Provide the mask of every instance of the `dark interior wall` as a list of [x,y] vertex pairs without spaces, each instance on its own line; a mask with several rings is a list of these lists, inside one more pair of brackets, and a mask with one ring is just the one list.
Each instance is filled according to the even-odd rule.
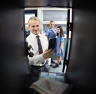
[[[69,66],[68,65],[68,70],[67,75],[69,83],[70,81],[74,86],[74,92],[79,93],[84,93],[84,91],[88,93],[91,92],[96,91],[96,72],[95,74],[96,68],[96,38],[95,40],[96,36],[96,10],[93,8],[94,4],[93,4],[94,2],[90,4],[90,2],[86,2],[86,3],[82,5],[83,4],[78,1],[79,3],[74,2],[75,4],[75,8],[73,5],[73,26],[72,43],[71,52]],[[73,0],[75,1],[77,0]]]
[[[23,46],[22,44],[23,44],[24,39],[23,35],[24,35],[23,31],[21,29],[23,25],[22,22],[23,24],[23,16],[22,11],[19,10],[21,9],[5,9],[7,10],[2,10],[2,12],[0,12],[0,32],[1,30],[0,34],[1,32],[0,37],[0,42],[1,40],[0,45],[1,43],[0,49],[1,47],[0,51],[1,50],[0,52],[2,52],[0,55],[0,56],[2,60],[2,61],[6,61],[7,60],[3,58],[7,58],[9,59],[14,60],[14,56],[16,52],[17,59],[22,53],[23,55],[22,50],[18,51],[18,49],[16,49],[21,47],[17,47],[21,45],[22,45],[22,46],[21,48],[23,49],[24,49]],[[13,59],[12,58],[13,56]]]
[[[0,3],[0,87],[16,87],[20,86],[19,84],[23,85],[25,83],[26,85],[26,83],[30,78],[27,79],[25,76],[28,74],[29,74],[29,69],[28,67],[26,58],[24,54],[24,33],[22,28],[24,24],[24,17],[23,12],[24,14],[24,8],[30,7],[34,7],[38,6],[43,7],[43,6],[48,7],[68,7],[69,5],[69,3],[67,3],[71,0],[63,0],[57,1],[59,0],[53,0],[52,2],[49,0],[36,0],[38,1],[32,0],[18,0],[10,1],[1,0]],[[23,80],[24,78],[24,83],[22,82]]]
[[0,11],[0,86],[3,87],[13,87],[20,86],[20,84],[24,83],[22,82],[24,78],[24,75],[28,74],[29,72],[26,58],[24,54],[24,31],[22,27],[23,27],[24,17],[23,18],[24,14],[23,15],[24,11],[25,10],[18,8],[14,8],[14,7],[12,8],[5,8],[1,10]]
[[37,1],[33,0],[25,0],[24,6],[27,7],[66,7],[64,8],[68,7],[72,7],[72,0],[35,0]]

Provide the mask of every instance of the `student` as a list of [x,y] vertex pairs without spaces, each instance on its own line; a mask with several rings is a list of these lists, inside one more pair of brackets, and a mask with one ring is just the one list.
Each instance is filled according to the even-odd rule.
[[58,26],[56,32],[57,30],[57,37],[56,35],[57,40],[56,49],[57,61],[57,63],[52,67],[55,68],[59,66],[60,63],[61,65],[61,60],[62,60],[61,56],[63,55],[63,50],[62,52],[63,48],[63,44],[64,40],[63,42],[64,38],[64,34],[63,30],[61,26]]
[[30,31],[30,35],[26,38],[26,43],[27,41],[28,47],[29,48],[28,51],[29,51],[28,58],[29,64],[31,65],[31,69],[33,77],[34,82],[35,81],[37,77],[38,79],[40,75],[40,73],[46,62],[46,59],[50,58],[50,56],[51,58],[53,54],[53,50],[52,49],[48,50],[48,40],[46,36],[40,34],[40,19],[39,21],[38,17],[31,17],[28,22],[29,24]]
[[[55,22],[54,21],[50,21],[50,26],[46,31],[45,33],[48,38],[48,40],[49,40],[56,37],[56,29],[53,27],[55,26]],[[51,57],[51,63],[55,63],[52,59]]]

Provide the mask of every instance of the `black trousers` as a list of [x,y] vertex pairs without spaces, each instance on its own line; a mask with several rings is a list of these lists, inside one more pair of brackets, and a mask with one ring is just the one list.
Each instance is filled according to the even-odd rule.
[[41,66],[35,66],[31,65],[30,72],[30,74],[32,77],[31,81],[32,79],[32,83],[33,83],[38,80],[39,80],[40,75],[42,68]]
[[42,69],[43,71],[45,67],[45,65],[41,67],[42,66],[35,66],[31,65],[30,68],[30,73],[28,75],[27,74],[25,78],[26,78],[24,82],[25,83],[26,83],[25,87],[29,87],[35,82],[39,80]]

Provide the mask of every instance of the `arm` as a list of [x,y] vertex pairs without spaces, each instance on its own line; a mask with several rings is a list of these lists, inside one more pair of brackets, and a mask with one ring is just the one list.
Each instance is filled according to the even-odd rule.
[[62,49],[63,45],[63,41],[61,41],[60,46],[60,51]]
[[60,49],[61,51],[63,47],[63,41],[64,43],[63,38],[62,36],[61,38]]
[[41,63],[45,61],[45,59],[51,58],[53,54],[54,50],[55,49],[48,49],[50,50],[45,50],[44,53],[40,54],[41,55],[36,55],[32,57],[30,57],[28,56],[29,61],[30,65],[39,64],[43,64]]
[[59,47],[58,54],[60,54],[61,49],[62,51],[63,45],[63,38],[61,38],[60,49]]
[[28,54],[29,63],[30,65],[41,64],[43,64],[41,63],[45,61],[45,57],[44,59],[43,54],[39,54],[41,55],[34,55],[33,57],[29,57],[29,56]]
[[[27,42],[29,48],[30,47],[30,49],[27,49],[29,53],[27,57],[28,57],[29,63],[30,65],[36,65],[36,64],[38,65],[38,64],[41,64],[42,62],[44,62],[45,59],[44,58],[42,54],[38,55],[36,54],[36,52],[35,53],[33,47],[31,45],[32,45],[31,42],[32,39],[30,37],[26,38],[26,42]],[[33,55],[32,56],[30,56],[30,53],[33,53]],[[31,46],[31,47],[30,46]]]
[[[43,54],[37,55],[35,54],[34,50],[30,44],[27,46],[31,46],[29,50],[28,49],[29,55],[26,57],[28,57],[29,63],[30,65],[41,64],[43,64],[41,63],[45,61],[45,60],[43,56]],[[30,55],[30,53],[33,53],[33,55]]]
[[60,45],[60,47],[58,51],[58,54],[60,54],[60,50],[61,51],[63,46],[63,42],[61,42]]

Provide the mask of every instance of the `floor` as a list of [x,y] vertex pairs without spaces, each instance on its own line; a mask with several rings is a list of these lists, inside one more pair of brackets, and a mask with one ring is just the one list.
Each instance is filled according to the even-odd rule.
[[[49,72],[41,72],[41,73],[40,77],[43,78],[48,78],[60,81],[60,82],[64,82],[64,73],[66,73],[67,66],[65,66],[64,72],[62,72],[63,64],[64,57],[63,59],[62,57],[62,63],[61,61],[62,64],[58,66],[60,67],[55,68],[51,68],[53,67],[49,66]],[[68,44],[68,49],[67,58],[68,60],[69,51],[70,43],[70,39],[67,41],[69,41]],[[53,57],[52,57],[55,62],[57,61],[57,58],[55,54],[54,53]],[[66,42],[66,40],[65,38],[64,45],[64,50],[65,48],[66,44],[65,46]],[[65,54],[65,49],[64,51],[64,56]]]
[[[49,72],[62,73],[63,65],[64,58],[62,56],[62,60],[61,63],[58,67],[54,68],[52,66],[48,66]],[[52,59],[56,64],[57,62],[57,57],[55,53],[54,52]]]
[[64,82],[64,73],[56,73],[48,72],[50,73],[46,72],[41,72],[40,78],[48,78],[60,81],[60,82]]
[[[60,64],[59,67],[55,68],[51,67],[50,68],[49,72],[61,73],[63,68],[63,59],[61,62],[61,66]],[[56,62],[57,62],[57,60],[53,60]]]
[[[60,67],[54,68],[52,66],[48,66],[48,72],[43,72],[45,71],[41,72],[40,78],[48,78],[60,81],[60,82],[64,82],[64,72],[62,72],[63,66],[63,60],[61,61],[61,65],[58,66]],[[54,54],[52,58],[55,62],[57,62],[57,58],[55,54]]]

